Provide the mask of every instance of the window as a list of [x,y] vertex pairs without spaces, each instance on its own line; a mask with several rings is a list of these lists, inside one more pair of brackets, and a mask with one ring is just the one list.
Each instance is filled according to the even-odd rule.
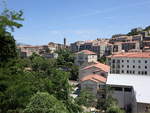
[[117,65],[117,68],[120,68],[120,65]]
[[133,63],[135,63],[135,60],[133,60]]
[[142,76],[144,74],[143,70],[142,72]]
[[124,62],[124,60],[121,61]]
[[120,74],[120,70],[116,70],[116,73],[119,74]]
[[112,70],[112,73],[115,73],[115,70]]
[[111,66],[114,68],[115,68],[115,65]]
[[129,65],[127,65],[127,68],[129,68]]
[[131,92],[132,90],[132,88],[124,88],[124,91],[127,92]]
[[145,69],[147,69],[147,66],[145,66]]
[[147,63],[147,60],[145,60],[145,63]]
[[130,69],[130,74],[132,74],[132,71]]
[[124,70],[122,70],[122,73],[124,73]]
[[133,71],[133,74],[135,74],[135,71]]
[[128,69],[127,72],[128,73],[129,73]]
[[113,63],[115,63],[115,60],[113,60]]
[[147,71],[145,71],[145,75],[147,75]]
[[138,73],[139,74],[141,74],[139,70]]
[[117,63],[120,63],[120,60],[117,60]]
[[133,68],[135,68],[135,65],[133,65]]
[[126,61],[129,63],[129,60]]
[[122,65],[122,69],[124,66],[125,65]]
[[122,88],[120,87],[112,87],[113,90],[118,91],[122,91]]
[[138,66],[138,68],[141,68],[141,66]]
[[142,63],[140,62],[142,61],[138,60],[139,63]]

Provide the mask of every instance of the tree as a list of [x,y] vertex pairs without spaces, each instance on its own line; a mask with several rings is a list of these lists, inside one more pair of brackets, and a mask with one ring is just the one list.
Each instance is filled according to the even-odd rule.
[[109,107],[106,111],[106,113],[126,113],[117,106],[113,106]]
[[95,106],[96,101],[96,97],[89,91],[85,90],[81,90],[80,94],[76,99],[77,104],[82,105],[88,107]]
[[15,58],[17,57],[17,54],[15,41],[8,28],[10,28],[12,32],[13,30],[14,32],[14,28],[18,28],[22,27],[22,24],[21,24],[16,21],[21,21],[24,19],[22,18],[23,12],[21,11],[17,12],[15,11],[11,11],[7,9],[3,9],[5,10],[0,14],[0,61],[3,62],[8,61],[8,59]]
[[57,50],[58,55],[57,62],[58,67],[62,68],[63,70],[69,72],[70,74],[69,79],[73,80],[77,80],[78,76],[79,67],[74,65],[74,55],[70,50],[66,49],[62,49],[58,51]]
[[63,103],[55,98],[54,96],[49,94],[46,92],[37,92],[36,94],[32,96],[29,103],[24,110],[24,113],[69,113],[67,109]]

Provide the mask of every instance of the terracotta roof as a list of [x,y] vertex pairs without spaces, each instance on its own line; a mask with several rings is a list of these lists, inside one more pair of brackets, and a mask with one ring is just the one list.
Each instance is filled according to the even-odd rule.
[[109,58],[150,58],[150,52],[124,52],[126,53],[122,53],[114,54],[107,57]]
[[96,74],[90,74],[92,75],[88,75],[82,78],[81,81],[81,82],[89,80],[96,82],[101,82],[106,83],[106,78],[100,75]]
[[83,50],[81,51],[76,53],[76,54],[81,53],[82,53],[90,55],[95,55],[97,54],[93,52],[88,50]]
[[92,64],[85,67],[80,70],[84,70],[88,69],[92,67],[96,67],[106,72],[109,72],[110,68],[108,65],[103,64],[99,62],[95,62],[95,64]]

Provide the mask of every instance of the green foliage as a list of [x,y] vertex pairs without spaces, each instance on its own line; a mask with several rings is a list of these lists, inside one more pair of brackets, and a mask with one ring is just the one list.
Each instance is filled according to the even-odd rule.
[[105,109],[110,108],[112,106],[116,106],[117,104],[117,100],[113,98],[111,97],[113,96],[108,96],[106,99],[105,104],[104,105]]
[[28,105],[26,107],[24,111],[24,113],[69,113],[66,107],[65,106],[65,105],[52,95],[49,94],[45,92],[37,92],[36,94],[32,96],[30,100]]
[[80,94],[76,99],[77,104],[87,106],[85,107],[90,107],[95,105],[96,101],[96,97],[90,92],[86,90],[81,90]]
[[8,28],[10,28],[13,32],[15,27],[18,28],[22,27],[22,24],[16,22],[24,19],[22,17],[23,13],[22,11],[17,12],[15,11],[11,11],[7,9],[5,9],[0,15],[0,61],[3,62],[8,62],[8,60],[12,58],[16,58],[17,56],[15,41],[13,37],[9,31],[8,33]]
[[126,113],[117,106],[112,106],[108,108],[106,112],[107,113]]
[[[70,86],[68,82],[69,76],[71,74],[70,78],[76,79],[77,77],[78,67],[73,66],[74,60],[74,55],[68,50],[62,50],[58,51],[59,57],[57,60],[53,59],[46,59],[38,55],[34,54],[29,58],[23,59],[19,59],[17,56],[15,41],[10,31],[14,31],[14,28],[19,28],[23,26],[17,21],[23,20],[22,15],[22,11],[17,12],[15,11],[10,11],[6,9],[0,15],[0,71],[0,112],[5,113],[20,113],[24,110],[25,113],[46,113],[50,112],[57,113],[79,113],[83,111],[78,104],[69,96],[70,90]],[[36,93],[38,92],[48,92],[46,93]]]
[[0,35],[2,33],[3,35],[3,31],[4,32],[8,29],[6,28],[10,28],[13,32],[14,31],[14,27],[18,28],[22,27],[22,24],[21,24],[16,21],[20,21],[25,20],[21,17],[23,16],[23,12],[21,10],[17,12],[15,11],[11,11],[7,9],[3,9],[5,10],[0,14]]
[[150,26],[148,26],[143,30],[147,31],[150,30]]
[[57,62],[58,67],[62,68],[63,70],[69,72],[70,74],[70,75],[69,79],[73,80],[77,80],[78,76],[79,67],[74,65],[74,55],[70,50],[66,49],[62,49],[58,51],[57,50],[58,55]]
[[78,106],[78,102],[77,104],[75,100],[74,102],[74,99],[70,97],[65,101],[66,106],[70,113],[82,113],[83,111],[83,110],[80,106],[79,104]]
[[64,71],[56,66],[56,61],[52,60],[46,59],[37,55],[33,55],[28,59],[17,59],[9,60],[9,63],[5,64],[4,68],[0,68],[0,110],[3,112],[8,112],[12,113],[17,112],[21,112],[29,102],[31,96],[33,96],[36,92],[40,91],[41,92],[47,92],[51,95],[55,96],[59,101],[62,101],[70,113],[80,112],[81,110],[80,106],[79,106],[69,97],[70,89],[71,88],[68,82],[69,77],[69,73]]
[[98,61],[102,63],[106,64],[106,57],[102,56],[104,57],[99,58]]

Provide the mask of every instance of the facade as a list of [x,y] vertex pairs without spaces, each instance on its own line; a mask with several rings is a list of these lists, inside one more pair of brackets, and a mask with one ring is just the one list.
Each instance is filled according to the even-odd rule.
[[[66,47],[67,47],[67,45],[61,44],[50,42],[48,44],[49,51],[50,49],[52,53],[53,52],[57,50],[62,49]],[[65,42],[64,42],[65,44],[67,43]],[[65,39],[64,41],[66,41]]]
[[109,69],[109,66],[106,65],[98,62],[93,62],[91,63],[90,63],[86,65],[82,65],[79,70],[79,82],[81,89],[85,89],[90,91],[94,95],[98,98],[104,99],[105,97],[105,87],[106,81],[109,71],[110,67]]
[[81,51],[76,53],[75,56],[75,64],[80,66],[86,63],[95,62],[97,61],[97,57],[96,53],[93,52],[88,50],[83,50]]
[[150,84],[150,76],[140,75],[131,76],[131,75],[112,74],[111,74],[109,74],[107,80],[106,84],[112,88],[112,91],[108,93],[114,98],[118,100],[118,102],[119,106],[127,111],[129,111],[133,113],[145,113],[150,111],[150,92],[147,88]]
[[100,75],[95,74],[91,74],[89,75],[88,75],[84,77],[80,80],[80,83],[81,89],[85,89],[91,92],[92,92],[92,94],[99,98],[104,98],[105,97],[104,86],[105,88],[106,78]]
[[35,53],[39,55],[42,53],[44,53],[48,50],[48,46],[44,45],[42,46],[20,46],[16,47],[20,50],[20,54],[22,54],[19,56],[27,57],[31,56],[34,52]]
[[79,72],[79,80],[86,76],[90,74],[95,74],[100,75],[106,78],[109,72],[110,68],[110,67],[104,64],[98,62],[94,62],[85,66],[80,67]]
[[113,44],[113,43],[118,42],[125,42],[132,41],[132,36],[122,35],[118,35],[114,36],[108,41]]
[[84,50],[87,50],[95,52],[97,54],[98,58],[100,58],[107,55],[110,55],[112,51],[112,44],[109,43],[109,40],[103,39],[98,39],[96,40],[82,41],[77,41],[79,42],[72,43],[70,47],[71,51],[76,52]]
[[122,74],[139,75],[145,75],[149,76],[150,74],[150,52],[122,52],[123,53],[118,53],[111,55],[107,57],[107,64],[110,66],[111,70],[110,68],[110,73]]
[[123,51],[127,52],[133,50],[135,51],[140,50],[141,46],[141,45],[140,41],[130,41],[128,42],[115,42],[113,45],[113,52],[119,52]]

